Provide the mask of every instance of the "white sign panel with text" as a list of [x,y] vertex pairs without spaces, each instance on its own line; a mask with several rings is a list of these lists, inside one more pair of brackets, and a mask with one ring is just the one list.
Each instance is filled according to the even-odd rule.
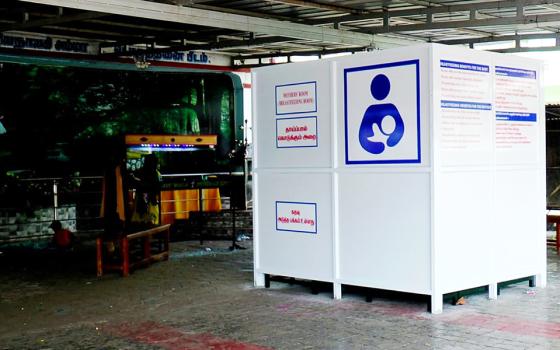
[[317,234],[317,204],[315,203],[276,201],[276,231],[287,231]]
[[317,112],[317,101],[316,97],[317,93],[317,82],[304,82],[302,83],[295,83],[275,86],[276,115],[311,113]]
[[287,148],[310,147],[318,147],[317,124],[317,117],[313,116],[309,117],[285,118],[276,120],[276,133],[277,143],[276,141],[277,148]]

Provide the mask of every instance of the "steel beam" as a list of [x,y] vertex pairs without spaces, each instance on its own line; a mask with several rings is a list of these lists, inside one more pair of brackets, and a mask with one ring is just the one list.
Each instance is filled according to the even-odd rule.
[[488,50],[488,51],[504,53],[509,53],[530,52],[537,52],[560,51],[560,47],[558,46],[548,46],[546,47],[517,47],[508,49],[504,49]]
[[293,0],[269,0],[267,1],[278,3],[302,7],[332,11],[346,13],[352,13],[357,14],[367,12],[357,9],[355,9],[338,5],[334,5],[315,2],[311,1]]
[[315,56],[332,54],[341,53],[346,53],[365,52],[367,48],[361,47],[363,48],[347,49],[323,49],[291,51],[280,52],[259,54],[255,54],[243,56],[244,55],[233,56],[232,59],[237,60],[248,60],[252,59],[273,58],[279,57],[298,56]]
[[[235,48],[249,47],[262,46],[268,44],[278,43],[291,41],[295,40],[293,38],[281,37],[267,37],[263,38],[260,38],[248,40],[224,40],[206,44],[189,44],[183,45],[179,44],[175,45],[170,45],[169,47],[149,49],[138,51],[140,50],[128,51],[121,51],[117,53],[106,53],[101,55],[110,56],[124,56],[132,54],[150,54],[177,51],[185,51],[196,50],[205,51]],[[109,45],[105,44],[101,47],[109,47]],[[110,45],[114,47],[119,45]]]
[[224,40],[209,44],[200,46],[199,50],[214,50],[234,48],[250,47],[261,46],[269,44],[279,43],[293,41],[295,40],[292,38],[277,36],[274,37],[270,37],[258,38],[247,40]]
[[291,21],[298,22],[298,20],[292,17],[286,16],[276,15],[268,13],[262,13],[244,10],[207,5],[203,1],[181,0],[168,0],[168,3],[178,5],[208,10],[249,16],[271,19],[279,20],[284,21]]
[[[507,0],[505,1],[497,1],[474,3],[468,3],[456,5],[438,6],[434,6],[421,8],[387,11],[389,18],[420,15],[430,15],[443,13],[462,12],[466,12],[493,9],[515,8],[530,6],[560,4],[560,0]],[[315,25],[337,23],[347,23],[355,21],[361,21],[375,19],[379,19],[384,17],[384,12],[380,11],[362,15],[349,15],[313,20],[307,20],[307,24]]]
[[63,24],[66,23],[87,20],[100,18],[108,16],[104,13],[92,12],[85,12],[79,14],[69,15],[65,15],[28,21],[20,23],[16,23],[0,27],[0,33],[8,31],[25,30],[46,26]]
[[282,36],[300,39],[315,40],[322,42],[359,46],[374,46],[382,48],[411,44],[408,40],[398,40],[375,37],[369,34],[334,29],[289,22],[284,22],[261,18],[232,14],[227,14],[215,11],[157,3],[141,0],[18,0],[23,2],[65,7],[89,11],[93,11],[117,15],[128,16],[185,24],[198,25],[278,36]]
[[480,38],[458,39],[450,40],[432,41],[438,43],[450,45],[472,44],[493,42],[510,41],[526,40],[539,39],[543,39],[560,38],[560,33],[541,33],[539,34],[510,35],[495,36]]
[[511,17],[491,18],[471,20],[436,22],[420,24],[391,26],[387,27],[375,27],[355,30],[361,32],[375,34],[399,32],[403,32],[420,31],[440,29],[473,28],[507,25],[522,25],[526,28],[533,28],[545,25],[560,24],[560,13],[556,14],[534,15],[519,17]]
[[[202,43],[211,42],[217,42],[220,35],[231,35],[231,31],[217,30],[208,30],[203,32],[193,33],[189,33],[185,32],[181,35],[177,35],[178,33],[167,34],[163,35],[156,35],[152,37],[148,37],[144,36],[140,39],[133,39],[121,40],[114,42],[105,42],[100,44],[101,49],[102,48],[131,45],[138,45],[145,44],[149,41],[154,42],[158,45],[176,46],[181,45],[185,46],[186,41],[190,40],[200,42],[198,45],[205,45]],[[173,41],[181,41],[177,42],[173,43]]]

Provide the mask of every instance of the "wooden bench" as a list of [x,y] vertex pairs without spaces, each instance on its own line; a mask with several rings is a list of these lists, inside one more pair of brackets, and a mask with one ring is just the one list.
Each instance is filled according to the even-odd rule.
[[560,255],[560,210],[547,210],[547,223],[555,223],[556,229],[556,240],[547,240],[547,244],[550,245],[555,246],[557,250],[557,254]]
[[[101,237],[96,238],[97,258],[97,276],[102,276],[104,271],[115,270],[121,271],[123,277],[128,276],[131,269],[141,265],[148,265],[154,261],[168,260],[169,256],[170,225],[168,224],[139,232],[128,234],[117,240],[105,240]],[[118,241],[120,248],[120,261],[117,263],[105,263],[103,260],[103,245],[108,241]],[[142,238],[142,258],[139,260],[131,261],[130,252],[131,241],[137,240]],[[163,247],[159,247],[157,254],[152,254],[152,243],[155,235],[162,239]]]

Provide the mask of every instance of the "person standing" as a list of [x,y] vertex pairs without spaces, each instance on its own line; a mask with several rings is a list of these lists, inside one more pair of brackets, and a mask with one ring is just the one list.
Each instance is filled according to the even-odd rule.
[[135,198],[135,202],[131,222],[137,224],[159,225],[160,221],[160,207],[159,209],[161,185],[161,174],[159,174],[157,157],[153,154],[149,154],[144,157],[144,164],[134,178]]

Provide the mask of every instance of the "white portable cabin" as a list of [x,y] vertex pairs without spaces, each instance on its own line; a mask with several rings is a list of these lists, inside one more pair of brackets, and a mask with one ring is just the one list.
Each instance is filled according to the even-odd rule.
[[333,283],[334,298],[341,298],[341,284],[430,295],[432,313],[442,312],[443,294],[489,285],[489,299],[497,299],[497,283],[527,277],[535,277],[537,286],[544,287],[546,283],[545,113],[541,83],[542,67],[539,61],[514,56],[432,44],[427,44],[308,62],[253,69],[254,166],[254,256],[255,286],[264,286],[266,275],[278,275]]

